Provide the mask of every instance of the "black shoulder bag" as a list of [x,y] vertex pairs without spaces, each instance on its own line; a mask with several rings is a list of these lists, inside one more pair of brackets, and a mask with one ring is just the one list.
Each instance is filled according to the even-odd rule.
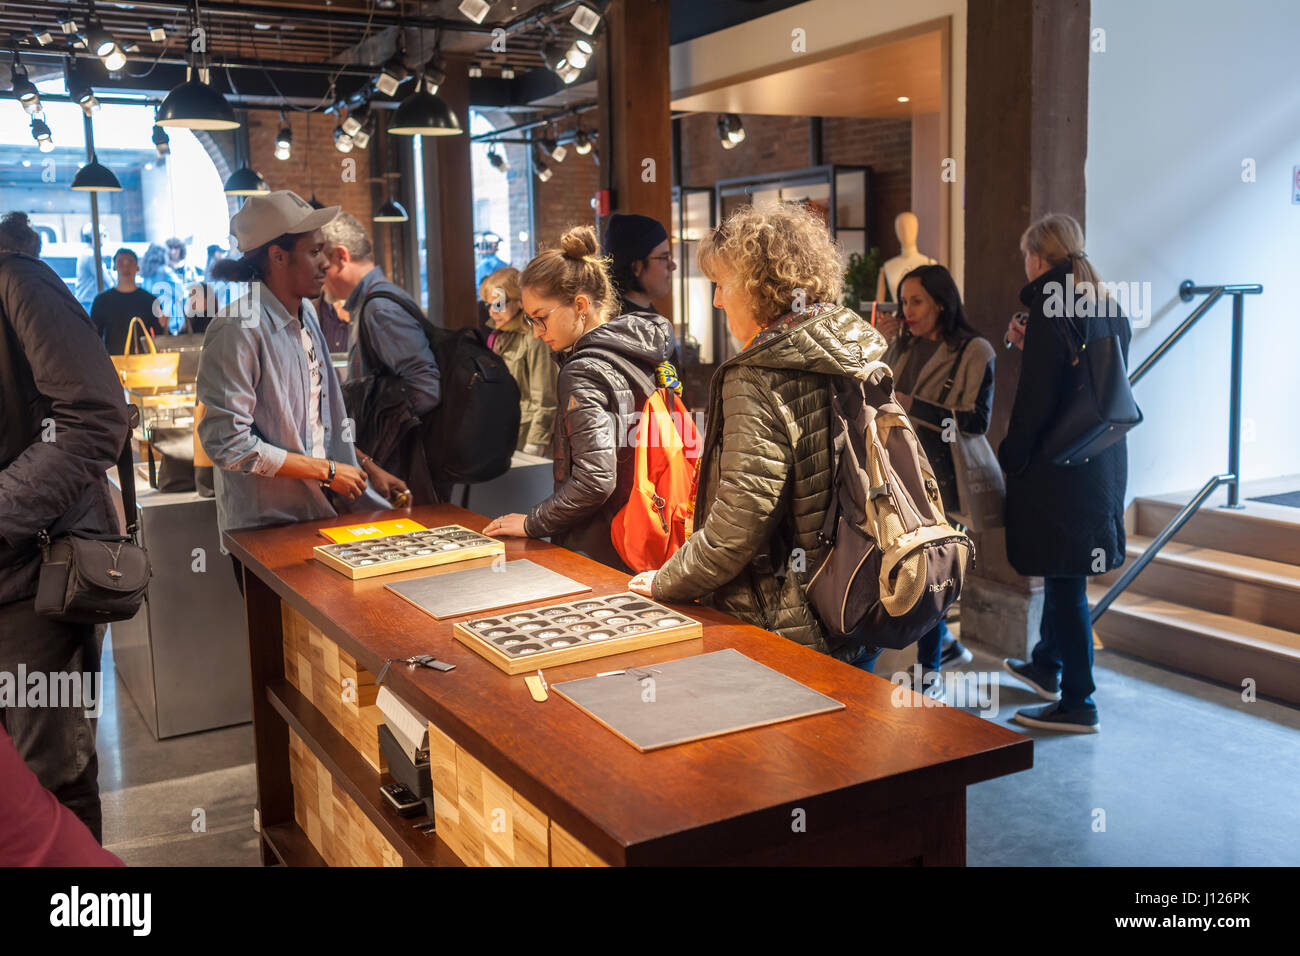
[[1076,348],[1072,334],[1076,331],[1074,323],[1067,318],[1065,338],[1072,362],[1065,370],[1063,393],[1054,422],[1048,429],[1042,445],[1045,455],[1056,466],[1075,466],[1083,464],[1121,439],[1144,419],[1131,390],[1120,341],[1117,334],[1104,335],[1088,343],[1083,332],[1078,335],[1081,344]]
[[[70,623],[107,623],[129,619],[135,616],[145,596],[151,573],[147,552],[135,540],[137,528],[134,475],[133,474],[129,432],[117,465],[127,528],[126,536],[75,531],[53,540],[46,531],[40,531],[38,539],[43,555],[34,610],[42,616]],[[138,410],[132,405],[132,418],[138,416]]]

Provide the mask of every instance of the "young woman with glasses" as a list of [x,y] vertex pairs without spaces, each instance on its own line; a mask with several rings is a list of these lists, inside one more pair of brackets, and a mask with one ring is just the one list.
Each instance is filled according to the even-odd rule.
[[504,514],[485,527],[484,534],[549,538],[555,543],[623,571],[630,571],[619,557],[610,536],[612,518],[626,503],[631,493],[636,418],[651,388],[675,383],[675,373],[668,361],[673,345],[673,329],[668,319],[647,313],[616,314],[618,299],[610,280],[607,262],[599,256],[594,228],[580,225],[563,234],[559,248],[544,251],[530,262],[520,278],[523,323],[553,351],[559,364],[556,416],[553,441],[555,492],[525,514]]

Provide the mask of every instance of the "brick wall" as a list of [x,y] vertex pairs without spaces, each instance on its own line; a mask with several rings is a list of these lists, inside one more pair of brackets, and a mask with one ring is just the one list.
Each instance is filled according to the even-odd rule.
[[[250,165],[260,174],[272,190],[290,189],[308,200],[313,192],[324,206],[337,204],[360,220],[367,228],[371,228],[372,204],[370,184],[365,181],[371,176],[369,151],[357,149],[348,154],[339,153],[334,146],[332,133],[337,121],[331,116],[319,114],[310,115],[294,111],[287,112],[293,143],[291,157],[283,161],[274,158],[274,142],[281,125],[278,113],[268,110],[251,110],[247,112],[250,149]],[[355,159],[355,182],[343,182],[343,159]],[[370,149],[376,148],[372,138]]]
[[569,143],[567,156],[561,164],[548,158],[544,161],[553,173],[551,180],[544,183],[534,177],[534,214],[533,247],[535,251],[556,246],[562,233],[571,225],[586,224],[595,225],[595,212],[589,203],[599,186],[599,171],[590,154],[580,157]]
[[[716,132],[716,114],[708,113],[685,117],[681,121],[682,184],[693,186],[713,186],[718,180],[801,169],[810,165],[809,123],[806,117],[742,115],[747,139],[733,150],[723,150]],[[827,117],[823,122],[822,146],[824,163],[872,166],[870,245],[880,245],[887,258],[897,252],[893,231],[893,217],[909,208],[911,197],[911,120],[864,119]]]

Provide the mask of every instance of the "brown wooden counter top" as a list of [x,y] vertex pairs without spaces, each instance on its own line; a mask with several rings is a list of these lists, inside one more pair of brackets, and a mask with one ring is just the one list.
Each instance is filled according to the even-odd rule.
[[[384,588],[393,581],[488,564],[486,559],[354,581],[311,559],[312,548],[324,542],[315,529],[343,523],[337,519],[226,534],[225,545],[244,564],[259,748],[259,805],[266,825],[283,823],[288,778],[262,756],[274,753],[285,730],[268,720],[273,708],[283,722],[287,706],[269,707],[284,674],[279,639],[279,601],[290,604],[373,674],[389,659],[428,653],[457,666],[450,673],[393,665],[386,684],[475,758],[601,857],[613,864],[789,862],[965,862],[965,786],[1033,766],[1030,738],[948,706],[900,707],[890,703],[896,685],[706,607],[677,605],[705,625],[702,638],[545,670],[549,683],[731,647],[847,705],[841,710],[642,754],[554,693],[545,703],[533,702],[522,677],[507,675],[453,639],[452,622],[480,615],[437,621]],[[592,586],[594,596],[627,590],[628,576],[546,542],[504,537],[507,560],[523,557]],[[480,531],[488,519],[452,505],[416,507],[410,515],[427,526],[455,523]],[[551,600],[511,606],[512,611],[556,602]],[[349,515],[343,520],[360,522],[383,515]]]

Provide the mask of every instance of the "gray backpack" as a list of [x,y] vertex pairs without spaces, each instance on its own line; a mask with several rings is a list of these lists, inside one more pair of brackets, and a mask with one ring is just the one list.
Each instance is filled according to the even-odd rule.
[[907,416],[894,397],[892,374],[884,362],[871,363],[862,379],[838,378],[830,382],[835,473],[832,498],[819,539],[829,550],[804,589],[832,647],[907,647],[936,625],[959,596],[972,546],[968,537],[948,523],[932,469]]

